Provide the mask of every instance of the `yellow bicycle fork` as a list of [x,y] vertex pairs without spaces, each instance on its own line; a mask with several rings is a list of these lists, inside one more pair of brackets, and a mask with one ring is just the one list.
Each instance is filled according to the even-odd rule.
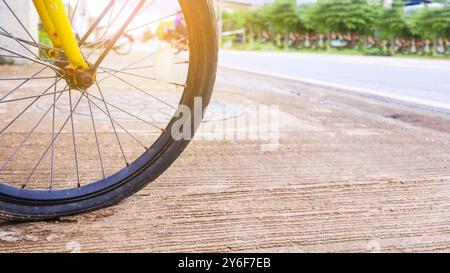
[[[88,70],[89,66],[86,62],[82,55],[74,34],[72,28],[71,24],[62,0],[33,0],[34,4],[43,24],[44,28],[49,35],[54,48],[63,50],[72,67],[79,70]],[[56,56],[58,52],[50,52],[50,56]]]
[[[49,35],[54,47],[56,50],[49,52],[49,56],[55,59],[57,65],[61,70],[64,77],[69,87],[81,90],[86,90],[95,82],[96,76],[96,70],[111,50],[116,42],[123,34],[133,19],[145,4],[146,0],[141,0],[120,29],[106,46],[102,54],[92,66],[87,63],[82,54],[73,32],[71,24],[62,0],[32,0],[39,14],[45,29]],[[115,0],[111,0],[110,3],[85,36],[90,34],[110,8],[114,5]],[[59,54],[59,48],[64,52],[64,58],[56,59]],[[85,37],[81,39],[84,41]]]

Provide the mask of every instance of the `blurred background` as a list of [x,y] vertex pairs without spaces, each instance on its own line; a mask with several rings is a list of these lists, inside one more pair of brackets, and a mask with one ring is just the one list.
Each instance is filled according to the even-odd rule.
[[448,56],[449,52],[450,22],[450,10],[448,6],[448,1],[412,0],[284,0],[265,1],[261,0],[247,1],[243,0],[231,1],[223,0],[218,3],[223,46],[227,48],[258,50],[273,50],[324,51],[351,54],[380,55],[384,56],[389,55]]
[[450,100],[448,61],[450,45],[450,3],[446,0],[317,0],[231,1],[223,0],[217,2],[222,49],[221,64],[227,67],[288,78],[371,95],[381,96],[385,98],[448,111]]

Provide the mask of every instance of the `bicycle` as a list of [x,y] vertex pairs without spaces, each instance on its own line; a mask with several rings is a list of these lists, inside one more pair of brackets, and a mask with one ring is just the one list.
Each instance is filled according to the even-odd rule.
[[[187,122],[192,136],[199,126],[192,115],[181,115],[179,110],[182,105],[194,110],[198,97],[202,100],[200,107],[204,111],[209,103],[215,81],[218,53],[217,29],[212,0],[184,0],[174,1],[162,0],[106,1],[101,8],[97,7],[102,1],[85,1],[84,5],[94,5],[91,10],[97,9],[97,14],[86,33],[77,41],[71,24],[81,0],[67,8],[61,0],[32,0],[37,12],[51,40],[51,46],[41,44],[34,37],[7,0],[0,0],[3,10],[8,10],[12,21],[23,31],[22,36],[4,26],[0,28],[0,52],[29,63],[24,67],[2,68],[0,85],[0,165],[0,217],[9,220],[30,221],[51,219],[95,210],[115,204],[140,190],[158,177],[178,158],[189,143],[189,138],[179,138],[180,119]],[[179,39],[188,45],[188,53],[174,56],[168,45],[142,49],[131,49],[126,57],[111,53],[117,41],[123,36],[152,26],[163,20],[173,18],[181,13],[185,19],[188,35]],[[85,48],[85,42],[102,23],[107,26],[94,48]],[[169,77],[156,78],[161,67],[171,67]],[[110,27],[122,19],[119,30],[110,34]],[[171,4],[178,6],[173,12],[165,13]],[[5,46],[6,42],[15,44],[15,49]],[[33,70],[29,77],[23,75]]]

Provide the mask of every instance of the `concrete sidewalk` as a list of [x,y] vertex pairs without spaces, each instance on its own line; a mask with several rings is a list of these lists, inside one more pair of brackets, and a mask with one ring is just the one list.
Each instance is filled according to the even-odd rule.
[[[341,251],[346,252],[450,251],[450,140],[449,117],[339,93],[302,84],[221,69],[213,102],[234,105],[263,104],[280,106],[280,147],[271,151],[261,151],[261,141],[194,141],[178,161],[159,179],[136,195],[116,206],[93,213],[42,223],[0,223],[0,252],[95,252],[99,251],[144,252],[168,252],[172,251],[203,252],[215,251],[260,252],[328,252]],[[210,121],[218,126],[225,121]]]

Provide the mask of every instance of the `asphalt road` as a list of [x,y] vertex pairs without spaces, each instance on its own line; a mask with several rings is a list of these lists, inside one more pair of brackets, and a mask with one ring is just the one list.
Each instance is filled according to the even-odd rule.
[[406,102],[450,111],[450,60],[441,60],[359,56],[293,53],[281,53],[222,51],[220,62],[222,66],[235,68],[248,71],[292,79],[338,89],[379,96]]

